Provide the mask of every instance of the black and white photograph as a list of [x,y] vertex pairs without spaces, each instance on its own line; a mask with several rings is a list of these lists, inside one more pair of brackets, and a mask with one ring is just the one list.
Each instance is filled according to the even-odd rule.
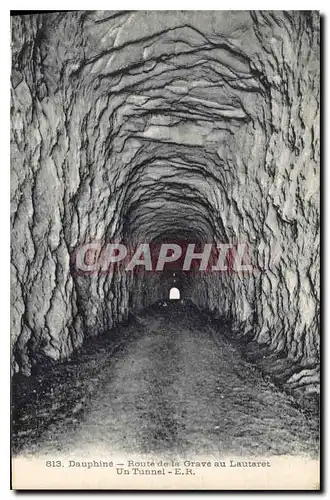
[[317,10],[78,10],[74,11],[12,11],[10,18],[10,185],[11,457],[13,490],[320,490],[320,76],[321,16]]

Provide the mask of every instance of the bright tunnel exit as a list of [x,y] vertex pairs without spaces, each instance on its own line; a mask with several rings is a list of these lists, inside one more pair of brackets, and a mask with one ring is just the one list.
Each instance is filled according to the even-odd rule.
[[180,299],[180,292],[178,288],[173,287],[173,288],[170,289],[169,298],[171,300],[176,300]]

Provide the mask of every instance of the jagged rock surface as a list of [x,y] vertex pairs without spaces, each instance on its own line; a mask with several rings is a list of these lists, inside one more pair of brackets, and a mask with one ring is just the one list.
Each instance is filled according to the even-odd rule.
[[168,237],[206,242],[246,241],[253,250],[254,273],[250,276],[235,274],[207,275],[184,279],[182,294],[201,308],[231,322],[232,330],[260,355],[258,360],[265,370],[298,394],[318,391],[319,322],[319,15],[312,12],[123,12],[77,12],[15,17],[12,21],[12,320],[13,371],[29,375],[34,365],[46,358],[64,359],[90,335],[95,335],[128,317],[129,310],[139,309],[166,296],[168,283],[157,275],[133,277],[126,273],[88,278],[73,273],[70,259],[76,247],[90,240],[120,240],[131,245]]

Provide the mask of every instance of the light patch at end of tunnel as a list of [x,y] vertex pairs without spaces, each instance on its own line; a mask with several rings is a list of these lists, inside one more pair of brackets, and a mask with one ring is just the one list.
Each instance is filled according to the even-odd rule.
[[169,292],[169,299],[172,300],[180,300],[180,290],[178,288],[174,287],[172,287]]

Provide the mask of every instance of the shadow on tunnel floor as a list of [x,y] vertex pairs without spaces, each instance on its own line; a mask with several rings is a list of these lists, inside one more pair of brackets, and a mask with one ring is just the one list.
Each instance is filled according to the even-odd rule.
[[[247,362],[242,355],[246,346],[240,339],[235,342],[230,338],[230,324],[201,311],[189,300],[163,300],[138,313],[131,314],[129,321],[95,338],[86,339],[84,345],[65,361],[38,366],[31,377],[15,376],[12,385],[12,454],[40,452],[46,441],[59,449],[63,446],[63,434],[67,441],[86,425],[92,428],[93,439],[103,441],[106,426],[112,425],[119,442],[127,439],[138,451],[186,449],[190,441],[203,451],[225,445],[237,453],[242,446],[254,453],[258,451],[294,454],[300,452],[318,453],[318,420],[316,412],[303,409],[293,396],[277,389],[270,378],[262,374],[251,361]],[[274,444],[270,444],[266,437],[268,425],[277,429],[273,437]],[[114,405],[102,407],[106,394],[110,395]],[[118,396],[124,394],[125,404],[121,409]],[[146,424],[136,431],[136,421],[142,421]],[[265,436],[259,430],[265,420]],[[125,407],[131,407],[130,417],[126,416]],[[98,425],[88,423],[94,413],[92,422],[97,421]],[[89,439],[85,432],[79,439]]]

